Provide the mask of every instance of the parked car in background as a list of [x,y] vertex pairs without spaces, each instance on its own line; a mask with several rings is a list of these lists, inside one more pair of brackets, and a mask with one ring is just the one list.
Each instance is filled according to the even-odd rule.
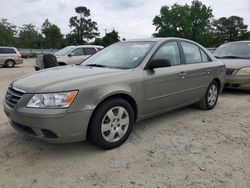
[[32,54],[30,53],[21,52],[21,57],[27,59],[31,58],[32,56]]
[[207,48],[208,51],[213,54],[216,49],[217,48]]
[[226,66],[226,80],[225,87],[227,88],[242,89],[250,91],[250,41],[238,41],[236,42],[232,42],[224,44],[217,49],[214,53],[214,56],[219,59],[223,61]]
[[82,141],[89,137],[96,145],[106,149],[117,147],[126,141],[129,136],[135,122],[169,111],[189,105],[196,104],[207,111],[214,108],[217,102],[219,94],[224,86],[225,72],[225,67],[223,63],[215,58],[202,46],[189,40],[174,38],[151,38],[146,39],[118,42],[106,48],[85,60],[81,65],[63,66],[36,72],[12,82],[7,91],[4,103],[4,110],[9,119],[10,124],[17,130],[31,136],[52,142],[69,142]]
[[22,59],[21,55],[17,49],[13,47],[1,47],[0,45],[0,65],[6,67],[11,68],[15,66],[17,64],[21,64],[23,63],[23,59]]
[[62,49],[54,53],[54,54],[56,57],[59,65],[65,65],[78,64],[82,62],[90,56],[94,54],[98,51],[102,50],[104,48],[103,46],[93,45],[80,45],[78,46],[69,46]]

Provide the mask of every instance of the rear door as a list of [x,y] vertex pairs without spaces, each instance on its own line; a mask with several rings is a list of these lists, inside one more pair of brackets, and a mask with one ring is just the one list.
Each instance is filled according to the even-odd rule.
[[183,72],[185,75],[185,89],[189,91],[185,93],[187,97],[191,100],[197,100],[202,95],[204,91],[207,87],[211,80],[212,69],[211,68],[211,60],[207,55],[200,47],[193,43],[185,41],[180,41],[181,49],[183,53],[185,62],[185,65],[183,65]]
[[92,47],[87,47],[83,48],[84,54],[84,56],[83,60],[84,60],[96,53],[98,51],[94,48]]

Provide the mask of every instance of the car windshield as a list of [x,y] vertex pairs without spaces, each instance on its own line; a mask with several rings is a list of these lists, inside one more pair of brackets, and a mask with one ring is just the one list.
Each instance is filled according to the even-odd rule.
[[231,43],[228,43],[221,46],[214,52],[214,56],[218,58],[244,58],[249,59],[250,57],[250,42],[235,42]]
[[70,46],[66,47],[60,50],[53,54],[56,56],[64,56],[68,54],[68,53],[75,47]]
[[80,65],[87,66],[107,67],[114,68],[127,69],[131,69],[137,67],[142,61],[151,48],[153,46],[154,42],[124,42],[120,43],[117,43],[105,48],[89,58]]

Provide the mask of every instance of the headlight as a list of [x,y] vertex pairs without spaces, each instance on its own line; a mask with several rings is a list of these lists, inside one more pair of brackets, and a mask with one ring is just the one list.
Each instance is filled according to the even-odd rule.
[[238,75],[250,75],[250,67],[245,67],[247,68],[242,68],[235,74]]
[[68,92],[55,93],[39,94],[35,94],[30,100],[27,105],[27,107],[36,108],[68,108],[73,101],[77,94],[77,91],[72,91]]

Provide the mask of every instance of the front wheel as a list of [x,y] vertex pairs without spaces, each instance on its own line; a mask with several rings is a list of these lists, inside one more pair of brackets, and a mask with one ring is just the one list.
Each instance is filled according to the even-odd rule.
[[204,97],[199,103],[198,105],[203,109],[208,110],[209,110],[213,109],[216,105],[218,100],[219,92],[219,87],[217,82],[216,81],[212,81],[208,87],[206,91],[206,93]]
[[119,146],[125,142],[129,136],[131,132],[134,122],[134,112],[130,104],[125,100],[121,98],[114,98],[103,102],[95,111],[91,120],[89,131],[89,135],[92,141],[98,146],[104,149],[111,149]]

